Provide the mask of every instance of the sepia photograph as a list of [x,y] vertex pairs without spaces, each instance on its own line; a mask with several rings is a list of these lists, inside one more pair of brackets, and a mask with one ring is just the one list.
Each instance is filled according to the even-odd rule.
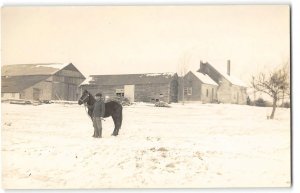
[[292,182],[291,64],[291,7],[287,4],[275,5],[168,5],[36,6],[2,6],[1,11],[1,130],[2,189],[88,189],[123,188],[291,188]]

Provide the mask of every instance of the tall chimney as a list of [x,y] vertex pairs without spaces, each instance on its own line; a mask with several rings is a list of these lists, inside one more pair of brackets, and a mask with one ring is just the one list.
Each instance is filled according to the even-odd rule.
[[230,75],[230,60],[227,60],[227,75],[231,76]]

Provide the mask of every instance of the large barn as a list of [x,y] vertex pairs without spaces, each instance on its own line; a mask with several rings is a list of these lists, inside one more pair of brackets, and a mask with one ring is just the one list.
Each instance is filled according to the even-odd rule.
[[178,78],[177,73],[150,73],[146,74],[133,74],[111,75],[92,75],[87,78],[80,86],[82,90],[86,89],[93,94],[100,92],[106,97],[114,98],[117,97],[124,97],[128,98],[132,102],[154,102],[154,101],[177,102],[178,100]]
[[80,96],[80,91],[78,87],[85,79],[82,73],[71,63],[64,64],[60,63],[49,63],[45,64],[26,64],[8,65],[2,66],[1,89],[2,99],[15,99],[38,100],[64,100],[73,101],[78,100],[79,94]]

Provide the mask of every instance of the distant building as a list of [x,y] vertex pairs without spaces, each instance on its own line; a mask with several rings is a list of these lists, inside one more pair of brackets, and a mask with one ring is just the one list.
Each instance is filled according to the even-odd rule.
[[[218,84],[207,75],[205,75],[199,72],[193,71],[189,71],[183,78],[184,81],[181,80],[180,88],[179,89],[181,92],[180,91],[179,95],[182,101],[183,92],[184,94],[184,100],[187,101],[201,101],[207,103],[216,102],[217,100],[217,92]],[[184,90],[182,87],[182,81],[184,84]]]
[[83,91],[84,88],[93,94],[100,92],[105,96],[114,98],[119,96],[123,96],[127,98],[131,101],[140,102],[153,102],[158,100],[168,102],[178,102],[178,77],[176,73],[149,73],[147,74],[134,74],[112,75],[91,75],[82,83],[80,87]]
[[183,91],[182,86],[182,82],[184,82],[184,100],[187,101],[217,102],[225,103],[240,104],[247,104],[247,92],[246,94],[247,85],[237,78],[231,75],[230,68],[231,68],[229,59],[227,62],[227,71],[226,73],[207,62],[206,63],[200,62],[200,68],[195,72],[190,72],[185,75],[180,83],[179,89],[181,93],[179,98],[182,100]]
[[71,63],[66,64],[56,63],[50,63],[48,64],[26,64],[8,65],[2,66],[1,83],[1,91],[2,99],[16,99],[39,100],[66,100],[73,101],[78,100],[80,93],[78,86],[85,78],[81,72]]

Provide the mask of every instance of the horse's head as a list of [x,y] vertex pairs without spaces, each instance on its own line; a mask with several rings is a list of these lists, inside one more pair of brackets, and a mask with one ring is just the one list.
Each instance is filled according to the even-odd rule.
[[84,103],[87,103],[89,99],[90,93],[86,90],[84,90],[82,94],[82,95],[78,101],[79,106],[80,105]]

